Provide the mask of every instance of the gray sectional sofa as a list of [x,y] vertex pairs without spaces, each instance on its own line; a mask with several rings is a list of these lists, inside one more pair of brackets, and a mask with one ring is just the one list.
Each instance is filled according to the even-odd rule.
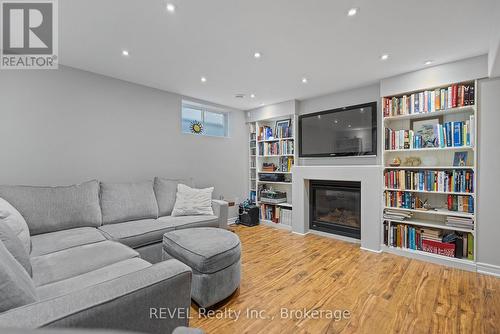
[[192,216],[174,217],[170,216],[174,205],[177,186],[179,182],[191,184],[186,180],[177,180],[156,177],[153,181],[133,183],[103,183],[92,181],[73,186],[57,187],[0,186],[0,196],[14,206],[26,220],[30,231],[31,251],[29,255],[32,268],[31,280],[36,292],[36,301],[0,313],[0,327],[72,327],[121,329],[155,333],[169,333],[178,326],[188,326],[188,318],[182,314],[171,319],[158,319],[150,317],[150,308],[189,310],[192,272],[190,268],[177,260],[161,261],[163,233],[170,231],[196,227],[227,227],[227,202],[213,201],[214,216]]

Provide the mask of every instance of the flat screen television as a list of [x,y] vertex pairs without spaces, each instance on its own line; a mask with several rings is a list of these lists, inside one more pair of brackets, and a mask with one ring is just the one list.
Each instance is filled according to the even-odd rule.
[[349,156],[359,156],[376,155],[377,151],[377,102],[373,102],[364,104],[323,111],[299,116],[299,157],[326,157]]

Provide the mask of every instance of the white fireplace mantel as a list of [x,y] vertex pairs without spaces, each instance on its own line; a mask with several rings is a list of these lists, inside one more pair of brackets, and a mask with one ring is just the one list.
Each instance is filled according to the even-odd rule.
[[293,167],[292,201],[293,206],[292,215],[292,230],[297,233],[304,234],[309,233],[309,180],[356,181],[361,182],[361,248],[372,251],[379,252],[381,243],[381,221],[380,221],[382,206],[382,188],[381,179],[382,167],[378,165],[359,165],[355,166],[297,166]]

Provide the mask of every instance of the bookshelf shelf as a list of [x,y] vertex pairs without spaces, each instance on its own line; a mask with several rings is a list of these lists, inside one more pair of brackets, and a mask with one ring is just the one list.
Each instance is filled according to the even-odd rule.
[[283,138],[276,138],[264,140],[262,140],[256,141],[259,143],[270,142],[274,142],[290,140],[294,140],[294,138],[292,137],[287,137]]
[[383,245],[382,248],[383,251],[393,254],[412,258],[446,265],[466,270],[473,271],[475,270],[475,262],[471,260],[459,258],[454,258],[422,251],[418,250],[388,246]]
[[[462,212],[471,206],[477,209],[477,142],[478,106],[477,81],[471,80],[466,82],[452,83],[437,87],[423,87],[419,90],[382,97],[383,131],[382,159],[383,163],[382,176],[383,212],[392,211],[387,217],[381,216],[382,232],[382,250],[395,254],[453,266],[473,270],[475,266],[475,256],[477,249],[476,237],[479,226],[475,213]],[[391,188],[408,185],[413,175],[420,172],[427,177],[424,182],[431,182],[440,185],[439,189],[463,190],[468,188],[474,192],[432,191]],[[459,244],[452,245],[438,241],[444,236],[453,233],[464,240],[463,248],[465,257],[458,258],[435,254],[423,250],[442,251],[449,249],[460,251]],[[402,160],[413,157],[420,158],[426,166],[391,166],[395,158]],[[466,226],[455,227],[447,224],[448,219],[452,221],[468,220],[472,221],[473,228]],[[423,206],[424,202],[434,208],[430,210],[400,208],[395,206]],[[465,156],[465,166],[454,166],[463,156]],[[448,175],[467,175],[462,179],[450,179]],[[393,235],[397,229],[398,240],[387,238],[388,234]],[[404,247],[412,243],[418,243],[415,249]],[[389,178],[386,184],[386,173],[394,171]],[[432,231],[437,235],[438,239],[433,239]],[[397,225],[408,225],[407,229]],[[461,187],[450,186],[454,183]]]
[[388,188],[383,189],[386,191],[405,192],[421,193],[436,194],[454,195],[463,196],[475,196],[475,193],[457,192],[452,192],[434,191],[418,190],[402,189]]
[[386,122],[403,120],[412,119],[418,119],[431,117],[438,116],[455,114],[464,113],[473,113],[475,109],[475,105],[468,106],[460,107],[455,108],[440,110],[432,112],[420,113],[403,115],[384,117],[384,121]]
[[460,227],[454,227],[445,225],[435,221],[429,220],[416,220],[418,219],[403,220],[403,221],[388,219],[387,218],[383,220],[390,221],[396,224],[403,224],[420,226],[427,227],[432,227],[445,230],[456,231],[469,232],[474,234],[474,230]]
[[274,155],[258,155],[258,157],[263,158],[280,157],[292,157],[295,155],[293,154],[278,154]]
[[447,216],[463,217],[468,218],[474,218],[474,214],[463,212],[456,211],[452,211],[445,209],[440,209],[440,208],[433,210],[411,209],[404,208],[390,207],[385,206],[384,209],[393,210],[405,211],[410,212],[426,214],[432,215]]
[[384,169],[387,170],[472,170],[476,169],[472,166],[415,166],[417,167],[409,166],[397,166],[399,167],[391,166],[385,166]]
[[291,182],[286,182],[270,181],[258,180],[258,183],[267,184],[283,184],[288,185],[293,183]]
[[423,152],[428,151],[446,151],[467,150],[474,150],[474,147],[468,146],[457,146],[453,147],[440,147],[426,148],[406,149],[405,149],[383,150],[387,153],[396,152],[415,152],[419,151]]

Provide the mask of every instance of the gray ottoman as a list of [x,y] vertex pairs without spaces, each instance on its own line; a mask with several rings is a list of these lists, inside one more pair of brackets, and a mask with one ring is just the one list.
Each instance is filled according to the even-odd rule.
[[175,258],[192,268],[193,272],[193,277],[191,293],[192,298],[200,307],[209,307],[223,300],[229,296],[238,288],[240,283],[241,251],[240,241],[237,235],[224,229],[208,227],[204,228],[197,228],[177,230],[165,233],[163,237],[163,243],[162,256],[163,260]]

